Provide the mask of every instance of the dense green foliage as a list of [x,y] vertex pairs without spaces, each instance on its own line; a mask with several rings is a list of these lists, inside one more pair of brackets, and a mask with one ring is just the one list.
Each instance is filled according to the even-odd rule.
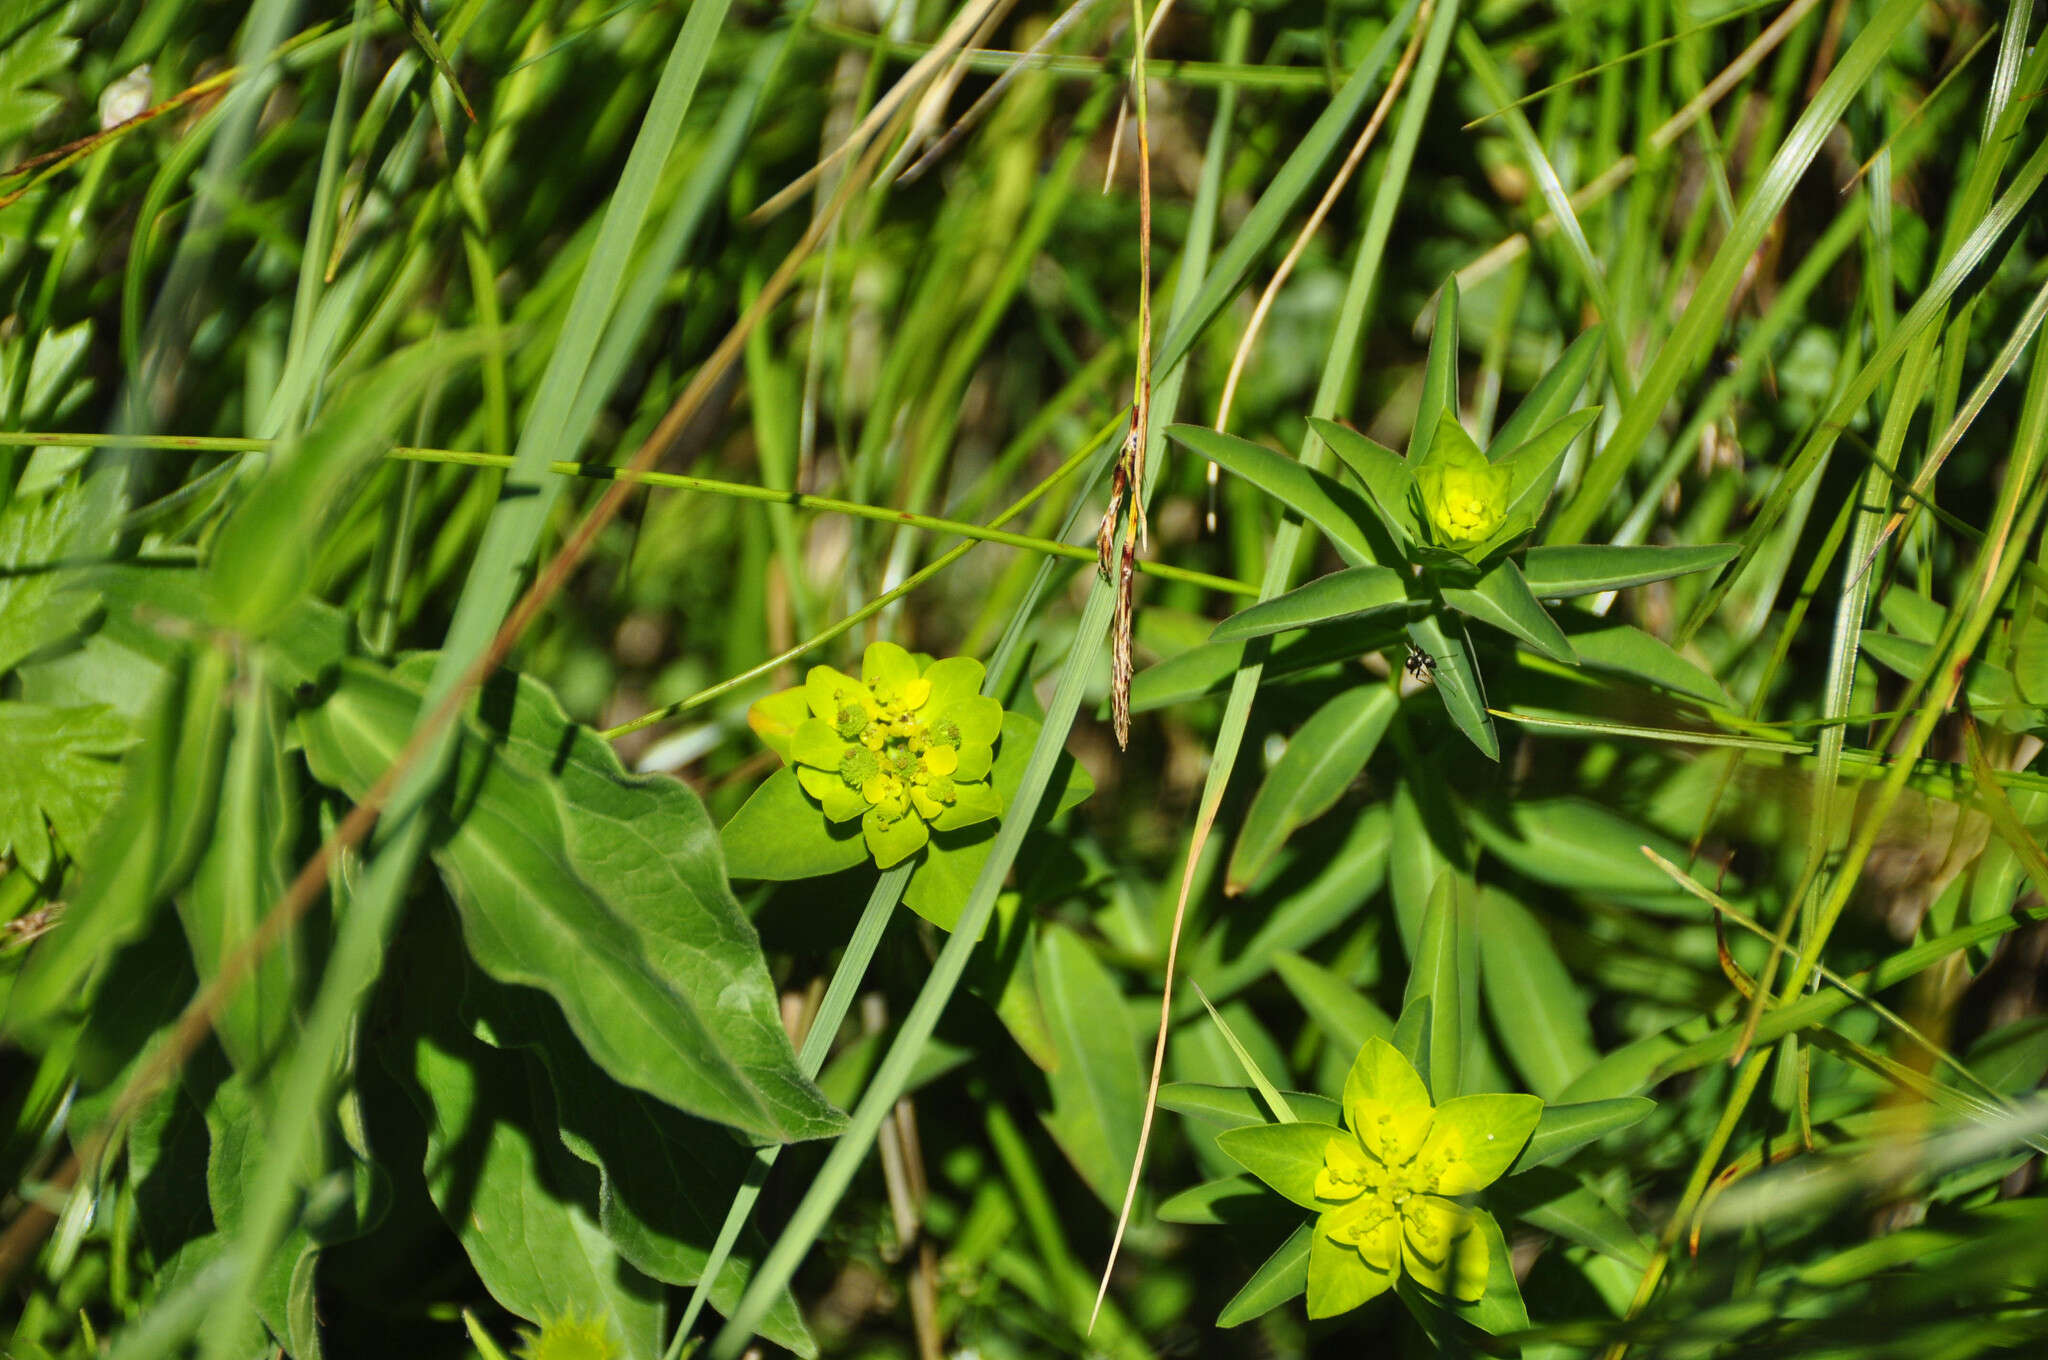
[[[1404,0],[1049,7],[566,0],[200,5],[183,0],[13,0],[0,17],[0,1342],[7,1356],[740,1356],[1403,1354],[1960,1357],[2048,1350],[2048,1104],[2048,854],[2048,345],[2048,52],[2037,7],[1886,0]],[[1128,751],[1110,738],[1118,583],[1096,572],[1096,530],[1118,461],[1144,474]],[[1126,442],[1149,340],[1149,423]]]

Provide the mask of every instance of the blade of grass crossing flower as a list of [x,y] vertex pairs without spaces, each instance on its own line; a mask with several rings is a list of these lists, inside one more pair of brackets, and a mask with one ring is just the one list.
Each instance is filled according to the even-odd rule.
[[[1356,355],[1362,338],[1385,245],[1443,63],[1458,9],[1457,0],[1445,0],[1432,16],[1422,57],[1418,63],[1349,278],[1311,414],[1328,418],[1342,408],[1356,379]],[[1102,1276],[1097,1305],[1106,1292],[1143,1169],[1162,1066],[1179,938],[1198,866],[1247,727],[1251,703],[1263,672],[1268,643],[1258,639],[1247,646],[1219,727],[1185,862],[1170,934],[1162,999],[1162,1015],[1133,1179]],[[1270,599],[1287,588],[1305,527],[1300,521],[1283,518],[1269,550],[1260,599]],[[1321,438],[1312,436],[1302,450],[1302,462],[1315,471],[1326,471],[1333,457]]]
[[1197,982],[1190,984],[1235,1057],[1278,1121],[1284,1123],[1297,1122],[1297,1118],[1288,1102],[1271,1080],[1257,1064]]
[[994,908],[996,898],[1047,787],[1090,678],[1114,607],[1114,592],[1098,579],[1093,585],[1076,633],[1076,640],[1047,710],[1045,722],[1009,810],[1001,821],[988,858],[951,934],[860,1102],[779,1238],[762,1262],[736,1310],[712,1342],[709,1354],[716,1360],[737,1360],[774,1296],[786,1285],[867,1156],[884,1118],[889,1118],[915,1063],[966,968],[968,959]]
[[1680,318],[1604,446],[1593,457],[1580,484],[1560,512],[1544,540],[1553,544],[1586,541],[1642,444],[1669,405],[1678,386],[1723,329],[1728,304],[1761,239],[1812,162],[1852,97],[1879,68],[1893,42],[1922,9],[1917,0],[1888,0],[1872,16],[1796,122],[1721,245]]
[[[799,1067],[806,1077],[816,1076],[862,983],[888,921],[916,866],[914,862],[905,862],[881,873],[832,977],[798,1054]],[[708,1298],[709,1290],[723,1268],[783,1147],[769,1145],[758,1150],[719,1230],[700,1279],[694,1287],[666,1354],[668,1360],[676,1360]]]

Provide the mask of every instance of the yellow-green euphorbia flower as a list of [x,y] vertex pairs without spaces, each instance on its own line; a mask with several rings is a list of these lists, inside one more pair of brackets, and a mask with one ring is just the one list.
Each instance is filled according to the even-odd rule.
[[1438,1294],[1469,1303],[1482,1295],[1489,1268],[1487,1240],[1476,1229],[1476,1214],[1454,1200],[1498,1180],[1520,1152],[1541,1115],[1542,1101],[1530,1095],[1477,1095],[1457,1097],[1435,1107],[1416,1069],[1391,1045],[1376,1037],[1362,1048],[1347,1079],[1343,1105],[1346,1127],[1327,1136],[1312,1193],[1325,1207],[1317,1220],[1309,1270],[1308,1310],[1311,1317],[1331,1316],[1355,1307],[1391,1287],[1400,1272]]
[[996,700],[979,694],[985,668],[971,658],[947,658],[923,667],[899,645],[881,640],[867,647],[858,681],[826,665],[812,668],[803,687],[761,699],[749,714],[756,731],[793,766],[800,785],[835,823],[860,818],[864,837],[878,867],[889,868],[923,848],[933,829],[947,832],[999,816],[1002,802],[988,779],[1004,714]]
[[1340,1125],[1303,1120],[1232,1128],[1219,1136],[1218,1147],[1278,1192],[1315,1212],[1307,1275],[1308,1315],[1316,1319],[1345,1313],[1391,1288],[1402,1273],[1445,1298],[1471,1303],[1483,1294],[1489,1270],[1488,1234],[1499,1231],[1478,1211],[1457,1200],[1498,1180],[1519,1155],[1542,1115],[1542,1101],[1525,1094],[1469,1095],[1434,1104],[1417,1070],[1389,1043],[1375,1037],[1360,1051],[1345,1082]]
[[1449,448],[1433,453],[1430,463],[1413,469],[1427,525],[1438,543],[1461,553],[1486,541],[1503,524],[1508,508],[1512,471],[1509,467],[1490,463],[1475,449]]

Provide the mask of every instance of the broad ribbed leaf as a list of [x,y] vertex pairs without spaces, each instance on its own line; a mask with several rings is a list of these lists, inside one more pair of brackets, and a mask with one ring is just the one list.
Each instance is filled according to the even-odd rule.
[[[550,694],[532,680],[492,685],[480,707],[508,725],[493,737],[467,723],[455,786],[462,796],[433,850],[456,899],[471,954],[497,980],[541,988],[555,998],[590,1055],[616,1079],[687,1111],[777,1142],[836,1133],[842,1119],[798,1070],[756,934],[727,887],[714,829],[695,795],[675,779],[629,775],[596,734],[568,722]],[[308,757],[319,777],[358,798],[397,756],[414,724],[431,655],[390,674],[359,662],[346,665],[332,697],[300,719]]]
[[1356,622],[1410,611],[1413,607],[1402,574],[1388,567],[1369,565],[1346,569],[1314,580],[1301,587],[1252,606],[1220,622],[1212,634],[1213,641],[1234,641],[1335,622]]
[[598,1176],[593,1169],[570,1158],[542,1113],[535,1110],[522,1059],[495,1050],[456,1026],[451,1003],[420,1005],[434,1023],[396,1042],[388,1058],[427,1124],[423,1169],[429,1193],[491,1296],[509,1311],[533,1323],[570,1315],[600,1318],[627,1358],[651,1360],[661,1353],[662,1288],[622,1259],[597,1222]]
[[1558,599],[1634,586],[1715,568],[1734,558],[1741,546],[1734,544],[1671,547],[1580,544],[1530,547],[1522,561],[1522,573],[1532,592],[1540,599]]
[[[482,1018],[482,1037],[498,1048],[520,1048],[534,1055],[545,1076],[561,1142],[576,1157],[596,1168],[600,1179],[599,1223],[608,1239],[635,1269],[672,1285],[693,1285],[701,1278],[728,1203],[754,1159],[748,1150],[721,1130],[613,1081],[595,1065],[564,1023],[558,1006],[538,995],[472,978],[466,990],[464,1012]],[[750,1225],[739,1241],[737,1254],[726,1258],[708,1292],[709,1302],[723,1314],[734,1309],[763,1246],[758,1229]],[[801,1356],[814,1357],[819,1351],[788,1291],[763,1318],[763,1336]]]

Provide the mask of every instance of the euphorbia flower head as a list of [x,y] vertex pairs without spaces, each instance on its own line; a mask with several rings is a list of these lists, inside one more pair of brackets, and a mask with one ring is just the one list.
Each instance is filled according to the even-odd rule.
[[1435,1293],[1469,1303],[1482,1294],[1490,1263],[1486,1238],[1476,1231],[1477,1215],[1453,1199],[1485,1187],[1500,1177],[1520,1152],[1541,1115],[1542,1102],[1531,1095],[1469,1095],[1434,1105],[1418,1072],[1391,1044],[1375,1037],[1361,1050],[1346,1081],[1343,1105],[1345,1128],[1329,1132],[1313,1195],[1322,1206],[1311,1251],[1308,1308],[1311,1318],[1349,1310],[1390,1287],[1402,1271]]
[[1431,462],[1413,469],[1426,523],[1437,544],[1464,553],[1483,543],[1500,528],[1508,509],[1512,473],[1509,467],[1490,463],[1468,442],[1466,447],[1447,446]]
[[766,697],[750,709],[750,724],[795,770],[799,783],[833,823],[860,818],[864,837],[878,867],[890,868],[924,847],[932,830],[949,831],[999,816],[1002,802],[988,780],[1003,716],[997,700],[979,694],[985,668],[970,658],[949,658],[922,665],[897,643],[879,641],[866,648],[859,680],[826,666],[813,667],[802,687]]

